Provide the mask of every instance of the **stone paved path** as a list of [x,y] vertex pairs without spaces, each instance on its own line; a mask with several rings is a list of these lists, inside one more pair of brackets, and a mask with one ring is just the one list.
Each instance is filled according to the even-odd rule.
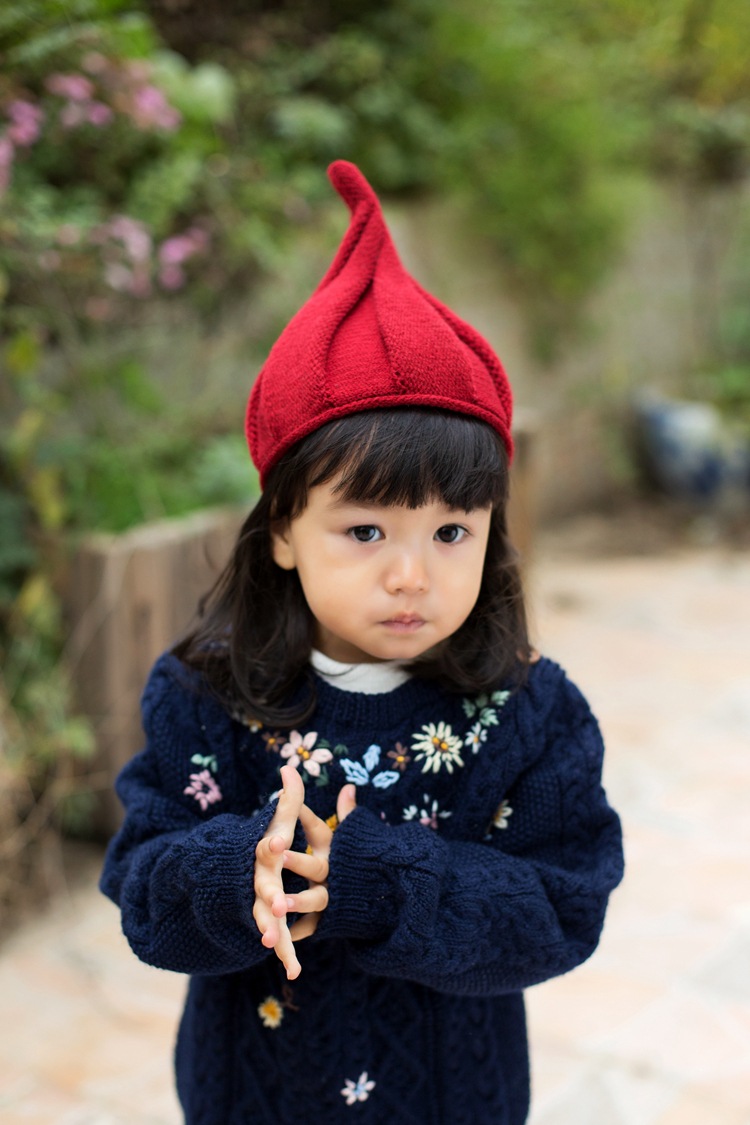
[[[585,689],[608,737],[607,789],[624,818],[628,877],[613,899],[602,945],[590,963],[568,976],[530,990],[529,1003],[535,1082],[533,1125],[750,1125],[750,556],[714,549],[669,551],[656,557],[621,557],[586,560],[556,547],[554,537],[539,548],[530,581],[536,635],[544,651],[564,664]],[[93,889],[94,865],[85,879],[39,920],[26,925],[0,954],[0,1120],[6,1125],[178,1125],[180,1118],[171,1087],[171,1046],[183,989],[182,979],[139,965],[119,934],[116,910]]]

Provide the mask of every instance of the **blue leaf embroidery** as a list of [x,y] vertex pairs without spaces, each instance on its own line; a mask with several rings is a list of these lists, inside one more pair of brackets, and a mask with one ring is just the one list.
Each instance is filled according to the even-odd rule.
[[401,776],[400,772],[396,771],[384,771],[372,777],[372,782],[373,786],[380,789],[384,789],[389,787],[399,780]]
[[381,751],[380,746],[373,744],[365,751],[363,758],[366,769],[370,773],[379,764]]
[[341,759],[340,763],[345,773],[348,782],[357,785],[366,785],[370,780],[368,772],[362,764],[348,759]]

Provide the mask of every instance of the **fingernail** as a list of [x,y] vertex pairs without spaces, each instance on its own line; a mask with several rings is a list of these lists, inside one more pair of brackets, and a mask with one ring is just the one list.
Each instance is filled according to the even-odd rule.
[[295,902],[293,898],[287,895],[286,902],[287,908],[291,910],[294,909]]

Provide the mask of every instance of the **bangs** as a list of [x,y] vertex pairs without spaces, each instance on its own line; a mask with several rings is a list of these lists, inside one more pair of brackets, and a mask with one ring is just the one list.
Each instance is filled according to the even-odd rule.
[[300,443],[298,449],[306,464],[302,468],[308,489],[340,477],[334,491],[346,502],[417,508],[432,502],[441,502],[449,508],[466,511],[498,505],[507,498],[508,471],[507,455],[500,437],[482,420],[438,410],[406,409],[361,412],[327,424]]

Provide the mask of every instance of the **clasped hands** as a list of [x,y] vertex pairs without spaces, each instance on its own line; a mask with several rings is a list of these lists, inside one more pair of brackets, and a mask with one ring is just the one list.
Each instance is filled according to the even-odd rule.
[[[295,979],[302,971],[293,943],[312,935],[328,902],[327,882],[332,829],[306,806],[304,784],[297,769],[287,764],[280,771],[283,786],[274,815],[256,849],[253,916],[262,936],[262,944],[275,952],[285,968],[289,980]],[[355,785],[347,784],[339,792],[336,811],[339,824],[357,806]],[[283,885],[283,870],[296,873],[308,881],[309,887],[296,895],[288,894]],[[297,820],[302,825],[309,847],[307,854],[291,851]],[[288,911],[302,915],[289,927],[286,920]]]

